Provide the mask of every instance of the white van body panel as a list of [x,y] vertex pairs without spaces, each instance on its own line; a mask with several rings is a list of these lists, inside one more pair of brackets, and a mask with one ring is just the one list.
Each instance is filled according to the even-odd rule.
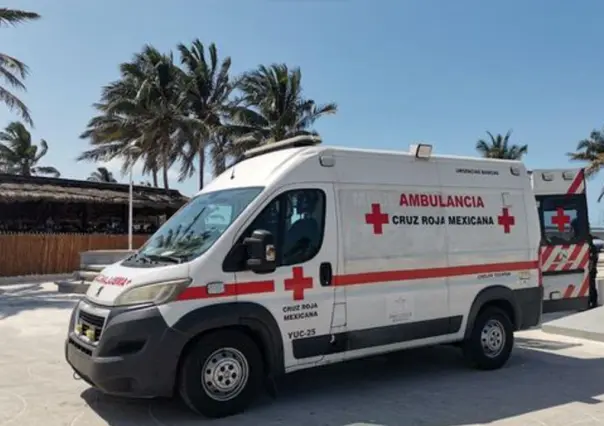
[[160,268],[151,268],[147,269],[139,268],[127,268],[122,266],[120,261],[106,267],[92,282],[86,293],[86,297],[91,301],[100,305],[111,306],[117,297],[127,288],[150,283],[190,278],[190,273],[189,265],[184,263],[176,265],[167,265]]
[[[440,318],[464,317],[456,333],[348,353],[352,357],[426,344],[455,340],[463,336],[469,310],[479,291],[490,285],[500,285],[513,289],[534,286],[538,279],[538,271],[533,267],[537,257],[539,236],[537,232],[529,232],[529,228],[538,228],[538,219],[526,172],[521,163],[448,157],[431,158],[428,162],[406,156],[348,151],[339,151],[335,154],[338,179],[338,193],[342,231],[342,268],[345,275],[363,274],[370,270],[374,274],[382,273],[387,279],[374,285],[346,286],[347,323],[349,331],[396,323],[429,321]],[[478,207],[461,208],[441,205],[433,207],[413,206],[411,197],[418,194],[439,194],[445,199],[461,195],[482,200]],[[429,270],[441,270],[445,273],[457,265],[475,265],[476,273],[447,277],[437,274],[433,277],[415,279],[414,275],[430,275]],[[382,225],[378,236],[365,221],[375,203],[380,207],[376,214],[386,215],[389,222]],[[462,223],[465,216],[479,217],[485,225],[437,225],[455,216]],[[504,208],[515,218],[507,236],[497,222]],[[500,273],[480,272],[480,264],[506,264],[516,270],[506,273],[504,265]],[[362,168],[380,172],[360,175],[355,171]],[[510,166],[516,167],[519,177],[510,172]],[[396,279],[397,272],[404,279]]]
[[585,193],[585,183],[583,169],[538,169],[531,172],[531,178],[532,188],[535,195],[552,195]]

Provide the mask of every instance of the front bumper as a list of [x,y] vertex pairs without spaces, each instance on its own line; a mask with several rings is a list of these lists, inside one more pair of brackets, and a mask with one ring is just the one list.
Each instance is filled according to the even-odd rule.
[[[70,320],[68,336],[65,343],[65,354],[67,362],[80,377],[93,386],[108,394],[136,397],[155,397],[172,396],[178,367],[179,357],[187,341],[186,336],[167,326],[158,309],[154,306],[131,308],[115,308],[109,309],[95,305],[87,301],[82,301],[75,307]],[[98,342],[91,334],[92,340],[82,336],[81,330],[76,330],[76,325],[84,318],[92,318],[105,319],[101,330],[97,330]]]

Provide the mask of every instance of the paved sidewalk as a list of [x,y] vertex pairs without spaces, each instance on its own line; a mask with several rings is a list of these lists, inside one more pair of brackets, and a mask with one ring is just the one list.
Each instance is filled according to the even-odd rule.
[[515,355],[507,368],[493,372],[477,372],[464,367],[457,350],[447,347],[424,349],[296,374],[286,379],[278,400],[263,399],[244,415],[215,421],[201,420],[188,412],[178,401],[125,400],[103,396],[80,381],[73,380],[71,372],[63,359],[63,344],[69,312],[78,296],[56,294],[56,285],[29,285],[0,287],[0,426],[87,426],[198,425],[202,424],[225,425],[352,426],[475,425],[540,426],[604,425],[604,344],[548,334],[535,330],[518,334]]

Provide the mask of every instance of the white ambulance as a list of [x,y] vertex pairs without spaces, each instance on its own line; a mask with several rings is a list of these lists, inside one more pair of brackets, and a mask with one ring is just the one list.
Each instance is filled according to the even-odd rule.
[[542,234],[540,256],[544,295],[543,312],[582,310],[587,309],[589,297],[589,271],[590,249],[588,237],[590,230],[589,226],[585,179],[583,169],[551,169],[549,170],[534,170],[530,172],[533,189],[537,203]]
[[193,410],[213,418],[243,411],[262,387],[273,388],[275,379],[284,373],[414,347],[447,343],[459,344],[470,363],[483,370],[503,367],[512,352],[514,332],[540,324],[543,297],[538,262],[540,237],[538,213],[527,170],[521,162],[433,156],[429,145],[416,145],[407,153],[322,146],[316,138],[300,137],[248,152],[247,158],[220,175],[173,216],[132,257],[105,268],[73,312],[65,345],[66,359],[79,377],[108,394],[146,397],[180,395]]

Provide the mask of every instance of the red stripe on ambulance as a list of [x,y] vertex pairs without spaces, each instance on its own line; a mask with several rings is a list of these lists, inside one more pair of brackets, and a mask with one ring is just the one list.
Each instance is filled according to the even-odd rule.
[[[589,244],[572,244],[570,245],[548,246],[542,248],[540,257],[541,263],[541,270],[545,272],[552,272],[567,271],[571,273],[575,270],[583,270],[583,275],[579,278],[580,282],[570,283],[566,288],[563,294],[563,298],[585,297],[589,289],[589,272],[588,268],[589,256]],[[567,257],[565,254],[570,253]]]
[[585,257],[585,259],[581,262],[580,267],[580,268],[584,268],[584,272],[582,284],[580,288],[578,296],[580,297],[584,297],[587,295],[589,288],[589,268],[588,270],[589,255]]
[[563,298],[568,298],[572,297],[572,294],[575,289],[575,286],[571,284],[566,289],[563,295]]
[[[588,247],[585,245],[575,245],[573,250],[572,250],[570,255],[566,264],[562,266],[561,270],[565,270],[564,271],[572,269],[575,262],[579,256],[582,250],[584,250],[588,252]],[[588,254],[588,253],[584,253],[584,255]]]
[[579,265],[586,263],[589,258],[589,244],[572,244],[570,245],[563,245],[542,247],[540,257],[542,270],[545,272],[562,271],[569,271],[583,268]]
[[[448,267],[386,271],[338,275],[333,277],[333,286],[344,286],[382,283],[396,281],[404,281],[439,278],[449,278],[459,276],[501,272],[509,272],[539,269],[539,261],[529,261],[511,262],[476,265],[467,265]],[[267,280],[266,281],[248,282],[238,284],[234,283],[224,284],[225,288],[223,292],[215,294],[208,293],[206,286],[191,287],[184,290],[177,299],[178,301],[249,295],[275,292],[275,280]],[[293,267],[294,277],[284,279],[284,290],[294,290],[294,286],[287,283],[302,277],[303,271],[302,267]],[[304,290],[309,290],[313,288],[305,285]],[[298,296],[297,301],[303,298],[303,294]]]
[[385,271],[340,275],[334,277],[334,286],[343,286],[365,284],[371,284],[394,281],[417,280],[422,279],[449,278],[459,276],[500,272],[510,272],[524,270],[539,269],[538,261],[525,261],[521,262],[514,262],[474,265],[468,265],[407,270]]
[[583,169],[580,169],[569,187],[568,191],[567,192],[568,195],[572,195],[580,193],[583,193],[585,189],[584,182],[584,174]]
[[224,291],[219,293],[213,294],[208,293],[207,286],[202,286],[190,287],[186,289],[178,296],[177,300],[181,301],[186,300],[205,299],[223,297],[229,297],[241,295],[246,295],[266,293],[273,293],[275,290],[275,284],[274,280],[266,280],[264,281],[257,281],[237,283],[230,283],[224,284]]

